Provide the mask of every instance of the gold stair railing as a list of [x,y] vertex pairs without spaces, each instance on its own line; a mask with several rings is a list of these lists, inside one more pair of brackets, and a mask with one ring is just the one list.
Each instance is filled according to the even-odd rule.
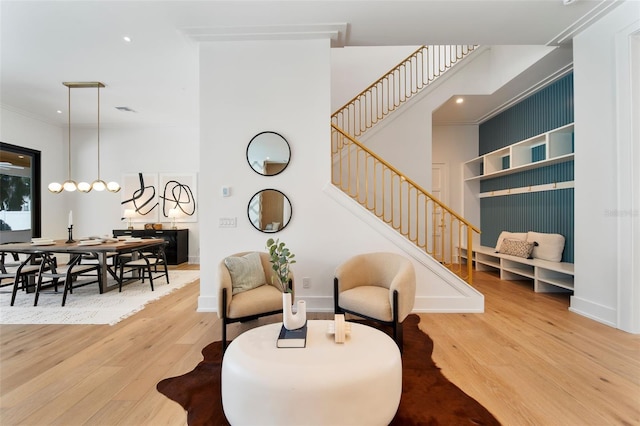
[[342,129],[347,133],[357,138],[398,107],[452,67],[459,61],[476,49],[478,45],[431,45],[422,46],[383,76],[343,106],[332,115],[332,123]]
[[[395,168],[337,126],[332,123],[332,183],[398,232],[470,284],[473,280],[472,271],[473,232],[480,234],[480,230],[449,208]],[[465,270],[462,266],[462,250],[465,246],[468,254]]]

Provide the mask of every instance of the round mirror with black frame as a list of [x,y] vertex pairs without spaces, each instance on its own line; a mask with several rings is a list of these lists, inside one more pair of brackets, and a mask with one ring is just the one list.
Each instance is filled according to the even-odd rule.
[[289,144],[285,138],[276,132],[270,131],[265,131],[254,136],[249,143],[247,149],[247,160],[251,168],[256,172],[264,176],[273,176],[282,172],[288,165],[290,160],[291,152]]
[[292,212],[291,202],[285,194],[280,191],[273,189],[263,189],[252,196],[248,205],[248,217],[250,222],[257,230],[267,233],[275,233],[285,228],[291,220]]

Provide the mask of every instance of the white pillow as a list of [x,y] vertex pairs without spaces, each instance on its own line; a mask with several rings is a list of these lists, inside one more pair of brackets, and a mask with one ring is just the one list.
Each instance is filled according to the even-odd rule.
[[503,241],[505,238],[523,241],[527,241],[527,233],[514,233],[506,231],[502,231],[498,238],[497,243],[495,247],[495,252],[499,252]]
[[232,295],[252,289],[266,284],[265,274],[261,262],[259,253],[253,252],[240,257],[231,256],[224,259],[224,262],[231,276],[232,284]]
[[539,244],[533,248],[532,257],[544,260],[559,262],[561,261],[565,243],[565,237],[560,234],[540,233],[531,231],[527,233],[527,242],[536,242]]

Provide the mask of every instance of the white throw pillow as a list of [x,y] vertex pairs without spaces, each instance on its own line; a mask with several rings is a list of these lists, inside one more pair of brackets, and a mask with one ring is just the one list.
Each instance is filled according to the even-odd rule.
[[527,241],[527,234],[526,232],[522,233],[515,233],[506,231],[502,231],[498,238],[497,243],[495,247],[495,252],[499,252],[503,241],[505,238],[523,241]]
[[561,261],[565,243],[565,237],[560,234],[540,233],[531,231],[527,233],[527,241],[539,243],[533,248],[532,257],[544,260],[559,262]]
[[261,262],[259,253],[253,252],[240,257],[229,256],[223,260],[231,276],[232,284],[232,295],[252,289],[266,284],[265,274]]

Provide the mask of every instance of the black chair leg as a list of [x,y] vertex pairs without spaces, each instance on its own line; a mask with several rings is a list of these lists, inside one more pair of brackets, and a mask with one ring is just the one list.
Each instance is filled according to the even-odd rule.
[[226,327],[227,329],[226,315],[227,297],[227,293],[226,288],[224,288],[221,295],[222,299],[222,304],[224,311],[220,313],[221,320],[222,324],[222,353],[224,354],[227,344],[227,332]]
[[66,300],[68,292],[72,292],[72,287],[71,289],[72,283],[72,275],[67,273],[66,278],[64,284],[64,288],[62,302],[62,306],[64,307],[66,303]]
[[338,278],[334,276],[334,314],[342,314],[344,313],[340,307],[339,306],[339,291]]

